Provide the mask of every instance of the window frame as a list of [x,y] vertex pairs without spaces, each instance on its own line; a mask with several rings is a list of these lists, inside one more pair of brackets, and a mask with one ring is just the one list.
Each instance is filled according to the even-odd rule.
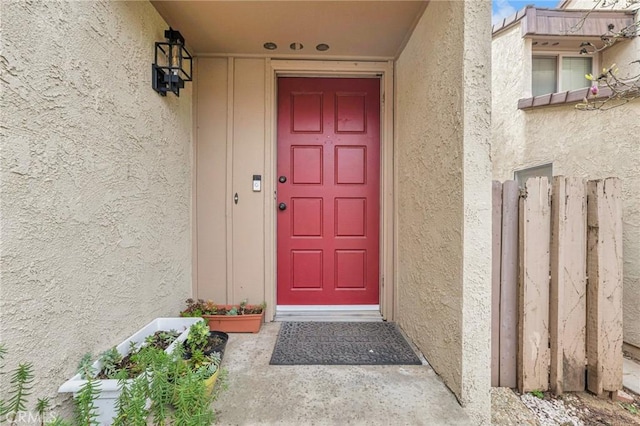
[[589,57],[592,61],[591,74],[596,75],[599,68],[599,55],[596,54],[592,55],[581,55],[572,51],[542,50],[532,50],[531,72],[530,85],[531,95],[534,97],[547,95],[550,93],[546,93],[538,95],[533,95],[534,92],[533,87],[533,57],[549,58],[556,57],[556,92],[551,93],[560,93],[568,90],[563,88],[562,75],[562,61],[565,57],[572,58],[582,58]]
[[[530,166],[528,166],[513,170],[513,178],[516,182],[519,188],[523,189],[527,179],[533,177],[547,177],[551,183],[554,172],[553,161],[548,161],[548,162]],[[546,172],[548,169],[548,173],[537,173],[538,172],[545,171]],[[528,177],[524,176],[524,180],[522,175],[529,175]]]

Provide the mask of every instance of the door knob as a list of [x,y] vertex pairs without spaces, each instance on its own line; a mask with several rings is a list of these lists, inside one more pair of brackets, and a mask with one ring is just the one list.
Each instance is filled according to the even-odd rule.
[[286,176],[280,176],[278,180],[279,180],[280,183],[285,183],[287,180]]
[[283,210],[282,211],[286,210],[287,206],[286,203],[282,202],[278,205],[279,210]]

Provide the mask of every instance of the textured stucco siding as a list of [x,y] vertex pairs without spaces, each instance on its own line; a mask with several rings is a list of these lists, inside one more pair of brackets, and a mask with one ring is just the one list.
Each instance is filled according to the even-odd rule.
[[85,352],[96,354],[123,340],[155,317],[176,316],[191,291],[191,212],[192,132],[190,83],[179,96],[160,97],[150,86],[154,42],[162,39],[166,25],[149,2],[2,2],[1,98],[0,211],[0,338],[9,350],[8,367],[23,361],[34,362],[36,376],[33,397],[53,397],[58,386],[74,373],[78,361]]
[[[531,52],[526,48],[530,41],[522,39],[520,23],[496,36],[492,42],[492,69],[491,78],[493,90],[491,114],[492,118],[493,161],[496,168],[496,154],[501,158],[508,157],[518,158],[519,153],[517,148],[506,142],[514,140],[522,140],[524,136],[524,112],[517,109],[517,100],[521,98],[531,96]],[[497,143],[502,140],[506,143]],[[509,102],[505,102],[508,98]]]
[[482,26],[491,27],[487,2],[431,2],[396,64],[396,142],[398,242],[397,263],[398,321],[477,422],[487,421],[489,410],[489,311],[490,219],[488,215],[490,169],[488,140],[489,132],[489,86],[480,76],[489,74],[489,33]]
[[490,157],[491,123],[491,83],[489,79],[477,77],[491,75],[491,2],[481,1],[465,1],[464,19],[463,96],[464,113],[463,168],[463,187],[464,199],[463,222],[463,301],[462,368],[462,390],[460,400],[477,423],[489,423],[491,401],[490,394],[490,366],[491,246],[491,161]]
[[[553,175],[566,175],[594,179],[616,176],[622,180],[623,205],[624,311],[624,340],[636,346],[640,346],[640,198],[640,170],[637,165],[640,158],[640,101],[636,100],[624,106],[607,111],[582,112],[569,105],[521,111],[517,111],[517,100],[529,94],[519,94],[516,87],[506,86],[506,82],[520,65],[519,57],[512,57],[510,53],[521,50],[517,45],[524,42],[506,34],[493,39],[494,70],[493,77],[493,137],[492,154],[494,178],[500,180],[513,179],[513,171],[546,163],[553,163]],[[639,68],[637,64],[629,65],[630,61],[639,59],[640,37],[618,44],[603,52],[601,66],[609,66],[614,63],[618,64],[621,75],[630,74]],[[523,76],[520,72],[513,80],[522,79],[523,84],[530,85],[530,76]]]

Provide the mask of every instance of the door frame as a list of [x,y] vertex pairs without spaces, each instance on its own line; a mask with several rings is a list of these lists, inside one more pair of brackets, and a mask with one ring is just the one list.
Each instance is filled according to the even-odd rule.
[[396,195],[395,184],[397,180],[395,174],[393,124],[394,89],[393,62],[320,61],[300,60],[278,60],[266,58],[265,65],[265,155],[264,161],[265,219],[264,251],[265,255],[265,300],[270,308],[267,312],[267,320],[272,321],[275,314],[277,283],[277,231],[275,179],[277,172],[277,77],[375,77],[380,79],[381,112],[380,118],[380,226],[379,230],[380,264],[379,278],[380,292],[380,310],[384,319],[393,321],[397,310],[396,281],[395,277],[396,265],[396,240],[397,218],[395,214]]

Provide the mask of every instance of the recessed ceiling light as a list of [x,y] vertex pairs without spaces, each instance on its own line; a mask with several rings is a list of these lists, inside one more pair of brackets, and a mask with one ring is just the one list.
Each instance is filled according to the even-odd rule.
[[277,45],[275,43],[271,42],[267,42],[263,44],[263,47],[268,50],[273,50],[277,49]]
[[328,44],[324,43],[321,43],[316,46],[316,50],[323,52],[329,50],[330,46]]
[[300,43],[296,42],[292,43],[289,45],[290,49],[295,51],[300,50],[301,50],[305,47]]

